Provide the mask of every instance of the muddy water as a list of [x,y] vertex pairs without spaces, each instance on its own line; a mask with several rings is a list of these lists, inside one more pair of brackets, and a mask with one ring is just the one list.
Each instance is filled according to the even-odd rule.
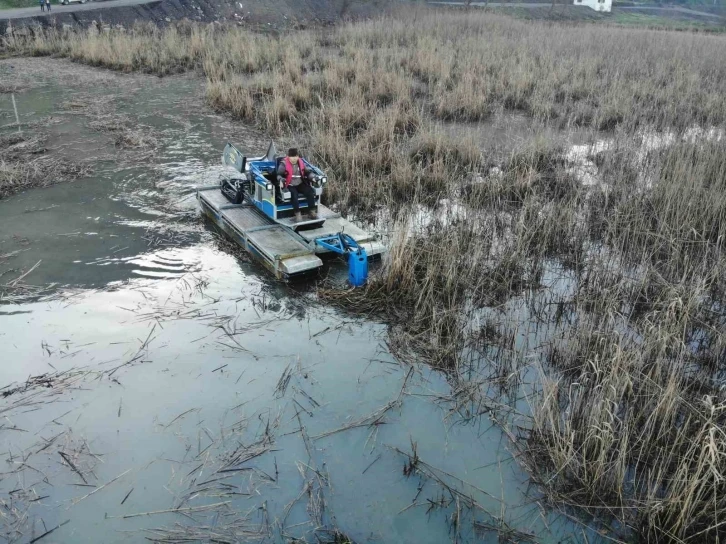
[[[536,491],[512,457],[508,440],[485,414],[471,422],[454,410],[446,377],[425,367],[402,367],[388,352],[384,325],[351,317],[316,302],[313,295],[275,283],[260,267],[217,249],[211,230],[199,220],[193,189],[217,180],[220,149],[228,139],[247,149],[262,149],[266,137],[214,114],[204,106],[202,81],[192,76],[165,78],[112,74],[48,59],[0,62],[0,76],[27,86],[15,96],[23,130],[44,130],[52,154],[93,162],[94,174],[74,182],[26,192],[0,202],[0,255],[20,251],[0,267],[2,284],[40,263],[23,281],[35,285],[57,284],[43,296],[0,306],[0,388],[0,455],[0,541],[29,542],[55,528],[41,542],[146,542],[149,537],[179,542],[182,533],[198,540],[287,542],[294,537],[313,542],[330,535],[320,530],[337,528],[357,542],[496,542],[499,520],[543,543],[585,539],[584,530],[538,508]],[[91,126],[103,116],[125,116],[155,142],[153,147],[126,149],[116,147],[112,136]],[[430,477],[403,475],[413,444]],[[48,373],[56,378],[16,392],[29,377]],[[11,124],[9,96],[0,95],[1,122]]]

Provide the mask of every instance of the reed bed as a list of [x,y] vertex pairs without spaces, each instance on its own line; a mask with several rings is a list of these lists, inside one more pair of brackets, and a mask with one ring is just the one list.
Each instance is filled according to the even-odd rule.
[[[292,39],[253,34],[243,29],[181,24],[162,30],[142,25],[127,31],[72,33],[52,30],[27,38],[6,37],[2,47],[11,54],[64,56],[91,65],[163,75],[197,69],[207,78],[207,99],[212,108],[303,144],[309,156],[333,174],[326,199],[340,210],[375,219],[390,235],[390,252],[365,289],[352,291],[329,286],[319,291],[320,298],[391,322],[390,346],[404,360],[429,362],[447,372],[461,395],[504,426],[514,430],[509,414],[497,414],[502,399],[526,397],[528,406],[519,437],[510,431],[521,459],[552,503],[585,510],[621,538],[646,542],[720,542],[726,537],[724,399],[726,191],[726,65],[713,61],[726,56],[726,41],[722,36],[520,21],[481,12],[410,10],[398,16],[342,25],[324,32],[300,32]],[[500,159],[469,136],[456,136],[445,129],[453,123],[480,123],[503,111],[526,116],[543,131]],[[582,164],[569,155],[567,146],[543,128],[591,129],[594,143],[585,157],[593,180],[583,183]],[[485,392],[473,386],[472,373],[487,374],[498,387]],[[523,377],[537,374],[534,385]]]
[[[332,184],[330,198],[342,205],[361,207],[387,199],[388,204],[430,196],[435,201],[441,180],[450,180],[461,174],[451,169],[475,170],[480,158],[471,143],[437,135],[436,122],[472,122],[485,120],[495,111],[518,112],[559,126],[633,130],[645,126],[655,129],[718,125],[726,121],[725,68],[711,59],[723,57],[726,44],[721,36],[590,26],[554,26],[550,23],[529,23],[491,14],[407,9],[400,16],[342,25],[334,30],[299,32],[294,40],[252,33],[243,29],[180,23],[163,30],[144,23],[128,31],[101,31],[95,27],[83,33],[55,30],[4,39],[2,49],[11,54],[64,56],[83,63],[126,71],[141,71],[162,75],[197,69],[206,74],[208,101],[214,108],[262,126],[272,134],[304,133],[310,151],[346,184]],[[428,150],[431,139],[439,140],[434,149],[446,147],[464,152],[461,158],[444,153],[426,165],[415,149]]]

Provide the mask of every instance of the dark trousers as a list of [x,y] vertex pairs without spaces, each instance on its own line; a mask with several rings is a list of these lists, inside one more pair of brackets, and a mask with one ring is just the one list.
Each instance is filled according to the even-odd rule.
[[41,10],[41,11],[45,11],[45,4],[43,3],[40,4]]
[[49,3],[47,3],[46,6],[48,12],[52,11],[51,10],[51,4]]
[[293,207],[295,213],[299,213],[299,194],[304,195],[307,201],[308,207],[308,211],[313,211],[315,207],[315,193],[310,184],[304,182],[296,186],[289,186],[288,189],[291,194],[291,199]]

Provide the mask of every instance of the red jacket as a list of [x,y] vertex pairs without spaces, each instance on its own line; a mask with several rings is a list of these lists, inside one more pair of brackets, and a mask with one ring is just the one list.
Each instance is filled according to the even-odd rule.
[[[286,178],[285,187],[289,186],[292,180],[293,174],[294,169],[289,157],[285,157],[284,162],[286,169]],[[298,164],[301,178],[304,178],[305,168],[302,158],[298,158]]]

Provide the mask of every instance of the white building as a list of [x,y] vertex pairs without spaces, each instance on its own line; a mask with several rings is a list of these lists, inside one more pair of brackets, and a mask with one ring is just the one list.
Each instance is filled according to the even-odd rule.
[[589,7],[595,11],[604,12],[611,12],[612,8],[612,0],[574,0],[574,5],[579,6],[584,6]]

